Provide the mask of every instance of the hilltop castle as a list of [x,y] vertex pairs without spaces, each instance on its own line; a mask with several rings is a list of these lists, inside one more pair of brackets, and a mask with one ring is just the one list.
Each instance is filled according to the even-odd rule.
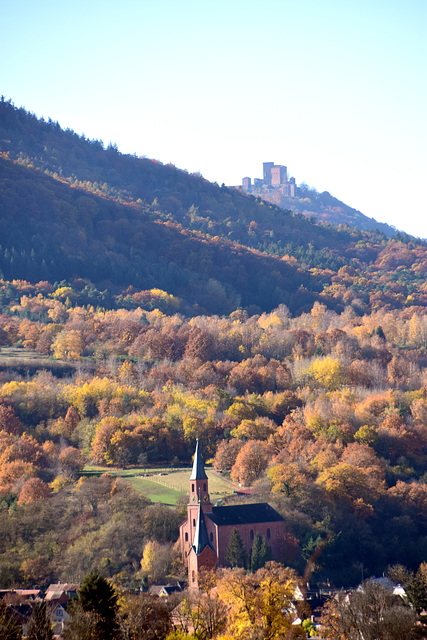
[[198,587],[198,576],[201,569],[212,569],[227,565],[226,556],[230,536],[233,529],[237,529],[245,546],[246,556],[249,557],[255,536],[258,533],[265,538],[273,559],[282,560],[284,556],[286,527],[283,517],[267,503],[259,503],[229,506],[213,506],[210,499],[208,485],[209,481],[205,471],[198,440],[197,441],[192,472],[190,478],[190,495],[187,509],[188,517],[180,526],[180,541],[183,557],[188,566],[188,579],[190,587]]
[[[288,179],[287,174],[287,167],[282,165],[275,165],[274,162],[265,162],[263,165],[263,179],[254,179],[253,188],[258,189],[263,186],[272,187],[279,187],[283,189],[283,195],[290,197],[295,197],[297,189],[294,176]],[[252,189],[251,177],[244,177],[242,181],[242,187],[244,191],[251,191]]]

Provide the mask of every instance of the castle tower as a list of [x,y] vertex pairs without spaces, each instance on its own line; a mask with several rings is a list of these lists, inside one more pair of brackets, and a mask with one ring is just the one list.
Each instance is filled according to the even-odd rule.
[[271,169],[271,186],[279,186],[287,183],[287,167],[282,165],[274,165]]
[[264,184],[269,185],[271,185],[271,170],[274,165],[274,162],[264,162],[263,165],[263,180]]

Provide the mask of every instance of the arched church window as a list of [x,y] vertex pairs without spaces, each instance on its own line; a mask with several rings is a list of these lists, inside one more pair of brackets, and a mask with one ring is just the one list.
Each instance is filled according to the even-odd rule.
[[186,532],[185,535],[185,541],[188,542],[188,532]]
[[193,519],[193,527],[197,526],[196,525],[196,521],[197,520]]
[[254,532],[252,529],[250,532],[250,539],[253,540],[254,540]]
[[206,483],[204,483],[203,488],[204,491],[206,491]]
[[192,574],[192,582],[195,582],[195,572],[193,569]]
[[266,534],[267,539],[270,539],[271,535],[270,529],[268,527],[267,532],[267,536]]
[[195,490],[195,486],[193,482],[192,487],[192,492],[193,494]]

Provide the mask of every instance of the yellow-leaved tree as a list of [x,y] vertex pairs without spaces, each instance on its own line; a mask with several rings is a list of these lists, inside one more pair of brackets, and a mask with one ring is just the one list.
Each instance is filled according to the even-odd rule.
[[170,569],[172,554],[172,546],[168,544],[161,544],[155,540],[151,540],[146,543],[144,549],[143,556],[140,562],[141,570],[140,569],[141,577],[153,583],[157,583],[165,579]]
[[276,638],[284,638],[291,625],[292,619],[288,612],[297,582],[295,572],[276,562],[269,562],[253,574],[246,574],[244,569],[225,569],[218,583],[218,594],[228,607],[227,635],[235,640],[251,638],[263,638],[267,640],[272,640]]
[[314,360],[308,368],[307,372],[310,377],[321,386],[326,389],[332,391],[337,390],[343,382],[344,373],[341,364],[337,359],[328,356],[323,358]]
[[64,330],[58,334],[54,341],[52,346],[55,358],[60,359],[79,360],[85,345],[82,336],[81,331],[75,330]]

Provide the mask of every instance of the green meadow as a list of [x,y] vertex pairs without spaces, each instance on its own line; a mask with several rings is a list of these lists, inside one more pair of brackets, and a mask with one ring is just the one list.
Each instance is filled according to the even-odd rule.
[[[189,490],[189,478],[191,474],[191,468],[181,469],[172,469],[168,468],[162,469],[119,469],[88,465],[82,472],[82,476],[98,476],[104,473],[108,473],[115,477],[120,477],[126,482],[130,484],[138,491],[154,502],[159,502],[172,506],[176,504],[179,499],[188,494]],[[209,479],[209,489],[211,497],[213,503],[227,494],[232,494],[236,486],[229,480],[212,469],[205,469]]]

